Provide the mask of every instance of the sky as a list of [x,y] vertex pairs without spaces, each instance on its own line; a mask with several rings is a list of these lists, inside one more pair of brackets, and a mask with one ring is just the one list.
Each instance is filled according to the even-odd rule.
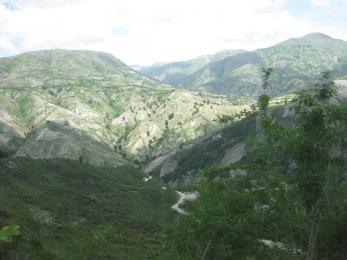
[[66,49],[85,49],[108,52],[130,65],[148,65],[158,62],[166,62],[190,59],[205,54],[213,53],[225,49],[242,49],[251,50],[267,47],[293,37],[299,37],[312,32],[319,32],[327,34],[334,38],[347,40],[347,0],[92,0],[0,0],[0,57],[8,56],[28,51],[59,48]]

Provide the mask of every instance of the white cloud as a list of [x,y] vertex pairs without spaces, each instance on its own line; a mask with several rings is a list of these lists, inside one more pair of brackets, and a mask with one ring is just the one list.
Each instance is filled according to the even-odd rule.
[[326,7],[330,6],[331,2],[330,0],[310,0],[311,4],[315,6],[322,7]]
[[[169,61],[187,59],[203,54],[217,51],[228,48],[241,48],[252,49],[269,46],[290,37],[299,36],[314,31],[320,31],[318,25],[312,22],[296,19],[283,9],[284,0],[245,0],[241,1],[227,0],[145,0],[52,0],[48,1],[40,0],[15,0],[10,2],[16,11],[11,11],[0,3],[0,32],[7,37],[7,44],[1,44],[13,52],[54,48],[83,49],[89,49],[109,52],[129,64],[147,64],[159,61]],[[11,39],[20,39],[20,46],[11,46]],[[346,31],[342,28],[340,34]]]
[[10,37],[9,37],[6,35],[0,35],[0,51],[3,50],[4,50],[11,53],[15,53],[17,50],[13,43],[11,41]]

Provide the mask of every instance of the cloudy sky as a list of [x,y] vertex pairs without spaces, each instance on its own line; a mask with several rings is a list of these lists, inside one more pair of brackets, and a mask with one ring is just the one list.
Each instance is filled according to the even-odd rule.
[[7,56],[27,51],[34,50],[58,48],[73,49],[86,49],[109,52],[129,64],[136,64],[147,65],[160,61],[172,61],[189,59],[202,54],[212,53],[224,49],[245,49],[250,50],[270,46],[291,37],[298,37],[311,32],[320,32],[328,34],[333,37],[347,40],[347,0],[0,0],[0,56]]

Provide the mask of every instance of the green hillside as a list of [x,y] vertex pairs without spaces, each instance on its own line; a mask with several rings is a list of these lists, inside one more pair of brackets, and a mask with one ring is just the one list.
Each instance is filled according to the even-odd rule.
[[99,165],[106,163],[113,165],[122,165],[126,159],[146,160],[169,150],[180,143],[203,135],[220,127],[212,119],[219,113],[230,113],[248,108],[252,100],[229,98],[174,89],[142,75],[133,70],[109,54],[89,51],[50,50],[33,52],[0,59],[0,125],[3,130],[0,135],[1,150],[20,156],[28,156],[34,158],[58,158],[75,159],[87,155],[87,162]]
[[115,255],[119,259],[126,259],[153,258],[160,252],[165,236],[166,226],[172,221],[174,216],[170,206],[175,203],[176,195],[171,191],[162,189],[163,183],[155,181],[145,183],[142,179],[143,174],[137,170],[129,166],[117,168],[97,168],[74,161],[59,160],[0,159],[0,227],[14,223],[20,226],[21,235],[15,242],[8,246],[0,244],[0,255],[6,259],[114,259]]

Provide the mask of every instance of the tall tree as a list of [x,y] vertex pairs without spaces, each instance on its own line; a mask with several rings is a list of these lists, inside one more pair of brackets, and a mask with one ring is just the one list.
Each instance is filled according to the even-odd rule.
[[291,167],[286,168],[286,174],[292,177],[292,185],[298,193],[305,212],[305,218],[307,226],[307,259],[317,259],[318,249],[318,239],[321,221],[324,219],[324,215],[330,210],[331,205],[336,205],[336,192],[345,182],[345,178],[343,175],[344,157],[344,151],[346,147],[346,135],[347,111],[345,106],[334,103],[334,99],[337,93],[335,84],[330,78],[329,72],[325,72],[318,83],[311,89],[299,92],[291,106],[294,113],[293,118],[294,127],[286,127],[277,121],[274,117],[268,114],[269,108],[265,106],[261,108],[262,125],[267,142],[277,143],[277,151],[284,155],[287,161],[291,163]]

